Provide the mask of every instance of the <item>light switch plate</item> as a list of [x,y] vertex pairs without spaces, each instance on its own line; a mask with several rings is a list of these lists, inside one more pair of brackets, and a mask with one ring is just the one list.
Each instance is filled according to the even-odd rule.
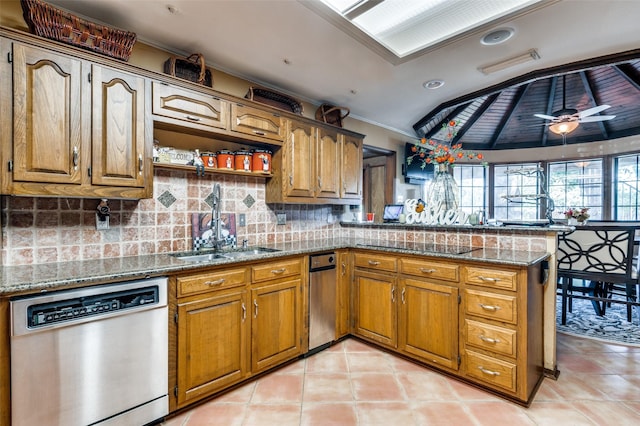
[[96,214],[96,229],[99,230],[108,230],[109,228],[109,216],[106,216],[105,220],[100,220],[99,216],[100,215]]
[[243,227],[247,226],[246,225],[246,216],[244,213],[240,213],[239,216],[239,221],[238,226]]
[[277,225],[286,225],[286,213],[278,213],[276,214],[277,218]]

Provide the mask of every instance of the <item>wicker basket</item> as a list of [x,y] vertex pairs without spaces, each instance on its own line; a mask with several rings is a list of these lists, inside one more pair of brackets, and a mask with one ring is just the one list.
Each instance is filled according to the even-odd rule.
[[322,104],[316,111],[315,116],[316,120],[325,122],[325,123],[340,127],[344,126],[341,121],[349,115],[350,111],[348,108],[344,107],[335,106],[328,104]]
[[85,20],[63,10],[54,7],[40,0],[20,0],[23,11],[23,16],[31,32],[37,35],[86,49],[115,58],[127,61],[136,40],[136,34],[131,32],[112,28]]
[[172,55],[164,64],[164,72],[173,76],[199,84],[211,87],[213,86],[213,80],[211,70],[206,67],[203,55],[199,53],[195,53],[186,58],[180,58]]
[[302,115],[303,111],[303,107],[300,102],[288,96],[266,88],[261,87],[251,86],[248,92],[245,96],[247,99],[267,105],[293,113]]

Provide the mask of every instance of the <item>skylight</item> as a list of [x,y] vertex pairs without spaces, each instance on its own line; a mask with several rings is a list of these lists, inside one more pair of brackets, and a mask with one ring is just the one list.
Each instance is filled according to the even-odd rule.
[[320,0],[399,58],[403,58],[414,53],[433,46],[497,20],[544,2],[543,0]]

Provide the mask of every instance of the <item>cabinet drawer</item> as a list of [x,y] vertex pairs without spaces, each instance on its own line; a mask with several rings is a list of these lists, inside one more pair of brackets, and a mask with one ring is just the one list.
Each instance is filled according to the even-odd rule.
[[429,260],[407,259],[400,259],[400,269],[402,273],[441,280],[451,281],[455,282],[459,281],[459,266]]
[[152,111],[155,116],[170,118],[174,122],[180,125],[207,130],[220,129],[218,128],[226,129],[228,120],[228,103],[225,101],[212,96],[194,92],[156,82],[152,82],[152,88],[153,98]]
[[231,111],[230,130],[249,135],[261,137],[283,142],[285,133],[284,121],[280,115],[274,112],[265,111],[232,102],[231,107]]
[[382,255],[374,254],[355,253],[354,258],[354,263],[355,267],[365,268],[384,271],[395,272],[397,271],[396,259],[395,257]]
[[213,290],[235,287],[245,285],[246,281],[246,268],[238,268],[236,269],[228,269],[202,273],[178,277],[177,281],[178,297],[181,297]]
[[515,271],[508,271],[485,268],[473,267],[466,267],[466,282],[475,285],[502,289],[516,291],[517,277],[518,273]]
[[515,325],[517,321],[517,308],[516,297],[467,289],[465,292],[465,310],[467,314],[475,315],[494,320],[507,322]]
[[516,357],[516,348],[517,334],[516,330],[509,329],[467,319],[465,321],[465,328],[466,344],[474,346],[497,353],[513,357]]
[[290,276],[301,275],[303,270],[302,259],[295,259],[291,260],[279,261],[253,266],[251,270],[252,283],[270,280]]
[[480,380],[491,385],[506,389],[513,392],[516,392],[516,365],[511,363],[500,360],[467,350],[465,353],[465,370],[467,375]]

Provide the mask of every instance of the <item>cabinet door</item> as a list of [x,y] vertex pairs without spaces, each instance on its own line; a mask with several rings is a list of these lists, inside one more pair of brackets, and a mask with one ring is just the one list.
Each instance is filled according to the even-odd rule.
[[302,318],[301,279],[293,280],[275,283],[252,289],[252,325],[251,329],[252,343],[252,373],[258,372],[295,357],[301,353],[301,324]]
[[82,132],[89,128],[83,125],[83,120],[89,121],[90,115],[84,116],[81,107],[82,61],[36,48],[13,43],[13,181],[76,184],[82,184],[83,158],[88,160],[89,148],[81,145],[85,136]]
[[230,126],[231,130],[237,132],[249,135],[261,137],[283,142],[285,133],[284,121],[280,115],[274,112],[265,111],[240,104],[231,103],[231,121]]
[[356,297],[354,302],[355,334],[382,344],[395,348],[397,344],[396,286],[396,278],[393,276],[357,270],[354,275]]
[[341,199],[353,199],[360,200],[362,197],[362,184],[363,174],[362,170],[363,154],[363,144],[361,139],[352,136],[342,135],[341,138],[342,155],[341,170]]
[[244,378],[248,372],[248,320],[245,300],[246,290],[231,293],[203,298],[197,301],[178,305],[178,405],[185,405],[224,388]]
[[285,154],[283,173],[287,173],[283,178],[283,185],[286,196],[295,197],[313,197],[316,183],[315,174],[315,127],[294,121],[291,121],[288,127],[286,144],[283,149]]
[[315,194],[317,198],[340,198],[340,179],[339,175],[341,167],[341,154],[339,141],[337,132],[320,128],[318,134],[316,157],[317,189]]
[[97,65],[92,65],[92,110],[93,114],[92,129],[92,183],[95,185],[131,187],[145,187],[145,167],[151,167],[151,159],[145,155],[146,130],[145,125],[145,78]]
[[208,131],[212,131],[216,129],[227,129],[229,103],[218,98],[208,95],[198,93],[157,82],[152,82],[152,95],[153,103],[152,108],[154,116],[164,122],[175,123],[182,126]]
[[338,339],[349,334],[350,304],[350,288],[351,278],[349,260],[350,257],[348,251],[339,251],[337,255],[338,279],[337,284],[337,301],[336,324],[336,334],[335,338]]
[[458,299],[458,289],[451,286],[404,278],[401,282],[400,300],[399,345],[400,350],[412,356],[416,356],[427,362],[458,371]]

